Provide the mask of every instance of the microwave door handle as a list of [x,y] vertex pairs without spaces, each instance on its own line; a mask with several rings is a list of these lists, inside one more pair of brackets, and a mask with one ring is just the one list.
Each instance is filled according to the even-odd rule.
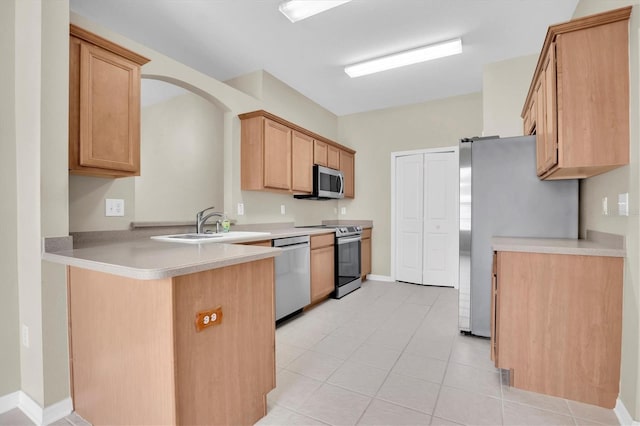
[[340,194],[344,194],[344,177],[342,173],[340,174],[339,175],[340,185],[339,192]]

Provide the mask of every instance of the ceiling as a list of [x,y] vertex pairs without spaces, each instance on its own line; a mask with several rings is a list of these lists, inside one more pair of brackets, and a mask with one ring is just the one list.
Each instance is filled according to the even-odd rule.
[[[281,0],[69,0],[72,11],[222,81],[263,69],[336,115],[342,115],[403,105],[481,91],[483,65],[511,58],[539,53],[548,26],[571,18],[578,0],[357,0],[293,24],[277,10]],[[343,66],[398,51],[457,37],[463,40],[463,54],[358,78],[348,78]]]

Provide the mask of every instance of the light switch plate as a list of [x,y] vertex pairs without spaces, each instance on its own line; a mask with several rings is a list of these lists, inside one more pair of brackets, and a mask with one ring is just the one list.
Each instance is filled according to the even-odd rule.
[[342,215],[346,215],[346,211],[347,213],[346,207],[341,207],[341,213]]
[[244,204],[242,203],[238,203],[237,206],[237,214],[240,216],[244,215]]
[[283,203],[280,207],[280,211],[281,215],[285,215],[286,213],[286,208],[284,204]]
[[607,216],[608,214],[608,201],[607,197],[603,197],[602,200],[602,214],[603,216]]
[[124,216],[124,199],[105,199],[105,216],[109,217]]

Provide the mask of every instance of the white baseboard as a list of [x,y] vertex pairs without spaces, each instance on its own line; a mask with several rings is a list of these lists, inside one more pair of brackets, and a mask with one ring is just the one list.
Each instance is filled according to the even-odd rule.
[[67,416],[72,412],[73,406],[71,398],[67,398],[47,407],[43,408],[23,391],[16,392],[0,397],[0,413],[4,413],[13,409],[18,408],[32,421],[37,425],[47,425],[55,422]]
[[614,407],[614,411],[619,421],[622,426],[640,426],[640,422],[635,421],[624,405],[622,401],[618,398],[616,402],[616,406]]
[[48,425],[57,421],[69,415],[73,410],[73,405],[72,401],[70,397],[53,404],[46,407],[43,412],[43,425]]
[[19,400],[21,391],[17,391],[10,394],[5,395],[0,397],[0,414],[7,412],[13,409],[18,407]]
[[367,274],[366,277],[367,280],[381,281],[386,282],[396,282],[389,276],[379,275]]

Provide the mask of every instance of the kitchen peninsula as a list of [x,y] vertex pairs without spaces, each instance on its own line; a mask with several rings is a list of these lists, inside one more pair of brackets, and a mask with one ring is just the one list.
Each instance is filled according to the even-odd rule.
[[69,332],[71,388],[75,412],[94,424],[253,424],[266,413],[266,395],[275,385],[274,257],[280,253],[279,249],[236,244],[186,244],[162,242],[144,239],[71,248],[71,237],[45,240],[44,260],[68,265]]

